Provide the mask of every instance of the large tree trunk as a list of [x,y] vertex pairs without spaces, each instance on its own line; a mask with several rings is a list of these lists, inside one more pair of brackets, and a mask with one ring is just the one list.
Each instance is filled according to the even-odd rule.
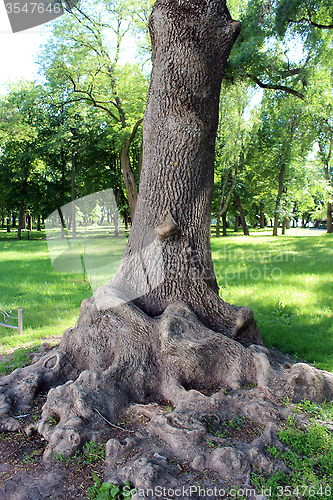
[[[215,139],[217,130],[220,87],[226,60],[240,27],[239,23],[232,21],[223,3],[209,6],[201,1],[194,2],[189,9],[182,4],[162,2],[156,2],[149,24],[153,51],[153,65],[150,87],[143,125],[143,162],[135,218],[125,253],[112,284],[149,316],[158,316],[171,304],[178,300],[186,302],[205,325],[219,331],[234,330],[235,323],[239,324],[243,335],[245,330],[244,323],[249,323],[248,342],[259,341],[258,330],[253,324],[252,313],[246,308],[233,308],[219,299],[210,248],[210,219],[214,172]],[[135,263],[140,261],[145,248],[146,261],[141,266]]]
[[[261,346],[261,338],[250,309],[230,306],[219,298],[210,249],[210,213],[213,185],[215,136],[217,124],[220,84],[227,57],[239,30],[239,23],[232,21],[224,3],[213,0],[198,0],[187,3],[183,0],[157,0],[150,19],[153,54],[153,70],[143,129],[143,163],[136,212],[127,248],[116,275],[109,285],[98,289],[92,298],[83,301],[77,325],[65,332],[58,348],[46,354],[32,366],[17,370],[3,379],[0,390],[1,430],[18,430],[22,424],[11,415],[24,410],[39,390],[50,389],[37,430],[49,441],[44,456],[49,458],[56,454],[71,455],[87,441],[109,435],[111,425],[116,423],[122,410],[131,403],[136,402],[151,421],[145,430],[148,438],[157,436],[169,445],[177,457],[191,461],[191,467],[197,470],[211,469],[228,477],[244,479],[251,462],[271,472],[277,464],[265,455],[264,446],[272,442],[272,420],[277,424],[284,414],[283,398],[299,401],[304,397],[319,400],[333,396],[333,376],[302,364],[291,367],[285,358],[274,355]],[[222,422],[232,415],[245,416],[260,424],[267,424],[266,434],[239,449],[221,439],[219,448],[211,450],[207,443],[207,429],[204,418]],[[109,464],[115,464],[115,451],[127,451],[140,444],[140,437],[122,442],[114,439],[107,442]],[[145,467],[146,461],[133,481],[138,488],[146,478],[150,487],[155,476],[153,466]],[[176,407],[170,415],[158,414],[157,405],[146,404],[148,398],[167,400]],[[130,457],[125,469],[130,471],[135,459]]]

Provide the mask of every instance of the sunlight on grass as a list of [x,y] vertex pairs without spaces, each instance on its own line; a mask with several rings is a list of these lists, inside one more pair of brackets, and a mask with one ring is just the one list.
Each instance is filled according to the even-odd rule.
[[212,253],[221,297],[226,301],[236,305],[244,305],[252,308],[266,346],[274,348],[300,359],[313,363],[320,368],[333,370],[333,339],[332,316],[333,294],[332,269],[333,237],[320,231],[295,229],[288,231],[287,235],[275,237],[267,237],[265,232],[254,232],[248,237],[232,234],[225,238],[212,238]]
[[[252,231],[249,237],[229,232],[227,238],[212,238],[212,254],[221,297],[232,304],[248,306],[252,308],[266,346],[278,349],[298,359],[313,363],[318,367],[333,370],[333,324],[332,317],[333,289],[332,274],[333,236],[320,231],[299,229],[291,229],[284,236],[270,237],[271,230]],[[23,308],[24,333],[20,337],[15,331],[0,327],[0,353],[17,347],[40,341],[45,338],[60,336],[65,329],[76,324],[81,301],[92,294],[89,282],[92,267],[93,289],[102,284],[106,284],[116,270],[127,241],[126,237],[114,239],[112,231],[108,230],[108,237],[101,237],[105,228],[88,228],[89,240],[83,249],[86,266],[85,281],[83,273],[57,272],[51,265],[44,233],[32,232],[28,242],[24,233],[22,241],[16,241],[14,233],[0,232],[0,256],[1,289],[0,308],[16,310]],[[79,241],[82,236],[79,231]]]
[[[14,237],[14,233],[8,234],[4,231],[0,231],[0,264],[1,284],[0,309],[12,310],[15,315],[18,308],[23,308],[23,335],[19,336],[15,330],[0,327],[0,353],[50,337],[59,336],[67,327],[75,325],[82,300],[92,295],[92,291],[101,285],[105,285],[116,271],[127,241],[122,227],[123,238],[114,238],[111,230],[105,227],[101,228],[91,228],[86,245],[79,230],[77,242],[82,244],[86,261],[86,273],[84,277],[81,261],[76,273],[70,272],[58,272],[52,266],[45,237],[45,232],[40,233],[34,232],[30,233],[30,241],[25,240],[27,234],[23,232],[23,241],[17,241]],[[91,277],[93,286],[88,283]]]

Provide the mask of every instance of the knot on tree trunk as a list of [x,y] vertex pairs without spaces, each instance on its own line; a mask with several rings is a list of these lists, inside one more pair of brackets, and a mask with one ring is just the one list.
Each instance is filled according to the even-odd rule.
[[160,239],[161,241],[165,240],[179,237],[181,234],[181,230],[178,226],[171,214],[169,211],[165,219],[161,224],[156,227],[155,226],[155,231]]

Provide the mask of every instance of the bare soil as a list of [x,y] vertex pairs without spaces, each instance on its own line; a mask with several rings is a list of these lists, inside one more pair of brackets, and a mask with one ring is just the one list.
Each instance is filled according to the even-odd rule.
[[[90,499],[86,490],[94,484],[94,473],[103,481],[118,483],[129,477],[135,461],[140,461],[144,455],[152,466],[162,470],[161,484],[174,486],[180,485],[186,489],[194,485],[204,488],[221,487],[221,479],[219,475],[209,470],[199,472],[190,468],[190,462],[176,458],[168,446],[160,440],[149,436],[145,429],[150,420],[139,408],[134,405],[123,413],[118,423],[124,430],[110,428],[109,439],[115,439],[124,444],[127,437],[138,436],[145,444],[133,448],[111,465],[98,456],[95,461],[89,456],[85,462],[84,454],[66,460],[56,459],[46,462],[41,458],[47,443],[38,433],[28,436],[23,430],[18,432],[0,433],[0,500],[59,500],[76,499],[85,500]],[[240,420],[235,417],[222,425],[216,426],[206,425],[212,449],[219,444],[219,437],[223,432],[223,437],[232,443],[234,440],[248,442],[261,434],[264,427],[247,420]],[[35,399],[33,407],[24,414],[16,416],[26,426],[36,424],[41,414],[41,409],[46,400],[47,394],[41,394]],[[161,415],[167,415],[173,410],[173,406],[164,401],[154,402],[147,401],[147,408]]]
[[[23,430],[18,432],[6,433],[0,433],[0,500],[38,500],[55,499],[59,500],[76,499],[88,499],[87,488],[93,484],[93,477],[91,473],[95,472],[98,476],[102,476],[104,465],[101,460],[95,463],[86,463],[74,459],[64,462],[57,460],[53,460],[47,463],[43,462],[42,455],[47,443],[40,435],[36,433],[29,437]],[[37,397],[34,405],[25,416],[17,417],[27,425],[36,423],[41,413],[41,408],[46,399],[46,394]]]

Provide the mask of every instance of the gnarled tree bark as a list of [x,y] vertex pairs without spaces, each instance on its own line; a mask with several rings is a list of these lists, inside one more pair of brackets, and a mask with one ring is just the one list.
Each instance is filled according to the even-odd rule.
[[[116,275],[108,285],[97,290],[92,298],[83,302],[77,324],[63,334],[60,346],[29,367],[17,370],[3,379],[0,391],[1,430],[17,430],[21,425],[12,413],[23,410],[41,389],[50,389],[37,430],[49,441],[44,455],[47,459],[58,453],[70,456],[87,441],[107,436],[110,428],[107,422],[116,423],[122,409],[133,402],[145,406],[148,398],[166,398],[176,407],[168,417],[152,416],[147,432],[163,439],[177,456],[191,461],[192,468],[200,470],[208,467],[223,474],[236,457],[239,464],[228,469],[236,478],[248,472],[251,462],[271,470],[275,467],[265,455],[264,444],[272,441],[269,428],[261,441],[239,450],[223,444],[215,451],[208,448],[202,414],[224,420],[228,412],[236,412],[262,424],[276,423],[285,410],[281,401],[287,396],[297,402],[305,396],[319,400],[333,398],[333,375],[301,364],[291,366],[285,358],[273,356],[263,345],[251,309],[231,306],[219,298],[210,249],[210,217],[213,183],[215,137],[217,126],[220,85],[227,58],[241,25],[231,19],[223,0],[156,0],[149,23],[153,50],[153,68],[143,130],[143,159],[140,188],[133,226],[126,250]],[[121,449],[121,443],[111,441],[107,449]],[[217,392],[211,396],[205,395],[212,388]]]

